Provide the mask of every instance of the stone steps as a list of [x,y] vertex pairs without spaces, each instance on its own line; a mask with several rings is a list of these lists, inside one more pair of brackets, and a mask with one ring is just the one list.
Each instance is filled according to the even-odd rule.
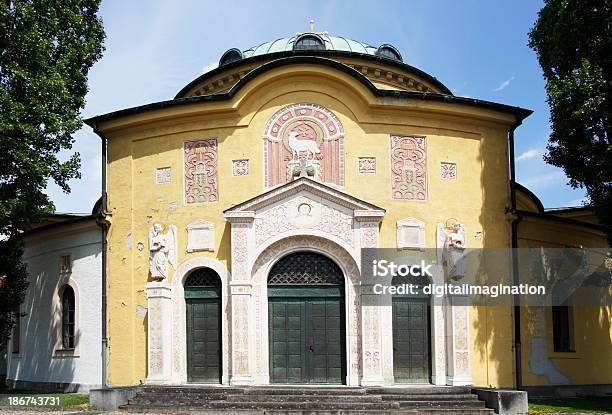
[[485,404],[472,394],[469,387],[436,387],[432,386],[357,388],[351,387],[323,386],[235,387],[199,385],[187,386],[149,386],[141,387],[136,395],[119,409],[134,413],[150,412],[213,415],[217,414],[266,415],[375,415],[400,414],[457,415],[492,415],[492,410],[485,408]]

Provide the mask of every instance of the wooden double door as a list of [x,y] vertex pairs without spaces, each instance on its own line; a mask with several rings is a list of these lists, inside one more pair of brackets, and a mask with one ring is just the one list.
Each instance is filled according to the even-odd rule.
[[220,314],[221,308],[220,299],[187,299],[186,304],[187,328],[187,373],[189,382],[214,383],[220,383],[221,379],[221,324]]
[[344,298],[339,296],[313,297],[296,296],[292,297],[272,296],[269,300],[269,329],[270,373],[271,383],[298,384],[343,384],[345,377],[345,361]]
[[188,382],[207,383],[221,383],[222,363],[221,286],[219,277],[212,269],[202,268],[196,270],[189,275],[185,283],[187,362],[187,376]]
[[427,383],[431,382],[430,347],[430,305],[429,298],[413,297],[393,297],[392,303],[393,347],[393,355],[394,377],[396,383]]

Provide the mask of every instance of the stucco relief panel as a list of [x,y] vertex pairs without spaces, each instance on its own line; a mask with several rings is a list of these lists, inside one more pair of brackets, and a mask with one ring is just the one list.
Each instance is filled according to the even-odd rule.
[[269,121],[263,134],[264,142],[265,168],[265,183],[267,187],[271,187],[283,184],[291,180],[300,166],[300,160],[306,160],[311,167],[316,170],[313,175],[316,180],[339,186],[344,186],[344,166],[343,143],[344,132],[340,120],[328,109],[319,105],[311,103],[297,103],[283,108],[273,115]]
[[417,136],[400,136],[392,135],[390,145],[392,189],[392,199],[420,200],[427,200],[427,155],[426,138]]
[[184,143],[185,194],[185,204],[199,203],[214,202],[218,201],[218,147],[216,138],[190,141]]
[[245,223],[237,223],[232,226],[232,262],[234,278],[237,280],[249,279],[248,270],[248,229],[249,225]]
[[312,229],[333,235],[346,243],[351,247],[355,247],[354,234],[354,221],[350,214],[330,205],[302,196],[257,214],[254,222],[256,246],[260,246],[267,240],[276,236],[298,229]]

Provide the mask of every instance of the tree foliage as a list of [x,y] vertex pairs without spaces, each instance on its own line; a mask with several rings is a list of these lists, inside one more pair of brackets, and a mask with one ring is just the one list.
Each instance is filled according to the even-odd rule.
[[[72,149],[73,135],[82,125],[80,111],[84,107],[87,90],[87,76],[91,67],[101,56],[103,50],[104,30],[98,14],[99,0],[7,0],[0,2],[0,238],[2,242],[0,254],[0,277],[6,276],[8,281],[0,291],[0,301],[3,305],[23,300],[24,284],[16,280],[25,277],[25,271],[21,262],[21,246],[17,240],[19,233],[55,208],[44,192],[50,179],[65,191],[69,192],[68,180],[79,177],[80,158],[77,152],[61,161],[58,153]],[[14,316],[0,315],[0,342],[10,330]]]
[[548,153],[544,158],[548,163],[563,168],[574,188],[585,187],[591,204],[607,232],[608,240],[612,245],[612,143],[610,122],[612,110],[612,0],[545,0],[545,3],[531,32],[529,46],[535,50],[543,70],[551,115],[552,132],[549,138]]

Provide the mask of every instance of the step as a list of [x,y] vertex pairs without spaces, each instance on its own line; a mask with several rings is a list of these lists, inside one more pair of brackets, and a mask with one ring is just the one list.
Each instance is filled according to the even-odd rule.
[[485,409],[485,401],[471,400],[472,401],[461,400],[455,401],[448,400],[444,401],[406,401],[398,402],[401,409],[427,409],[431,408],[448,409],[453,409],[457,408],[466,409]]
[[426,385],[418,386],[370,387],[366,389],[366,393],[371,394],[379,394],[404,395],[408,394],[413,395],[422,395],[459,394],[471,394],[471,386],[440,386]]
[[354,403],[348,403],[338,402],[334,403],[320,402],[253,402],[249,401],[239,402],[211,401],[206,408],[215,409],[262,409],[285,410],[312,410],[310,411],[322,410],[396,410],[400,409],[399,404],[395,403],[367,403],[362,402]]
[[341,394],[335,395],[293,394],[293,392],[289,395],[283,395],[279,394],[273,395],[253,395],[249,394],[241,395],[230,395],[225,398],[228,401],[234,402],[247,400],[255,402],[337,402],[382,402],[383,400],[380,395],[351,395]]
[[[417,415],[416,411],[403,411],[395,409],[391,410],[320,410],[316,411],[306,410],[271,410],[249,409],[245,410],[227,409],[205,409],[194,407],[181,408],[179,412],[170,408],[133,407],[124,409],[129,413],[143,413],[145,414],[153,412],[157,413],[201,415],[298,415]],[[490,415],[489,413],[485,414],[476,413],[472,415]]]
[[325,387],[297,386],[293,387],[283,386],[281,387],[276,387],[272,388],[268,387],[258,387],[248,388],[244,390],[244,395],[311,395],[315,396],[332,395],[362,395],[366,394],[366,389],[362,388],[346,387]]
[[[478,396],[474,394],[386,394],[380,395],[383,400],[401,401],[424,400],[440,401],[451,400],[464,400],[469,401],[478,400]],[[376,394],[371,396],[377,396]]]

